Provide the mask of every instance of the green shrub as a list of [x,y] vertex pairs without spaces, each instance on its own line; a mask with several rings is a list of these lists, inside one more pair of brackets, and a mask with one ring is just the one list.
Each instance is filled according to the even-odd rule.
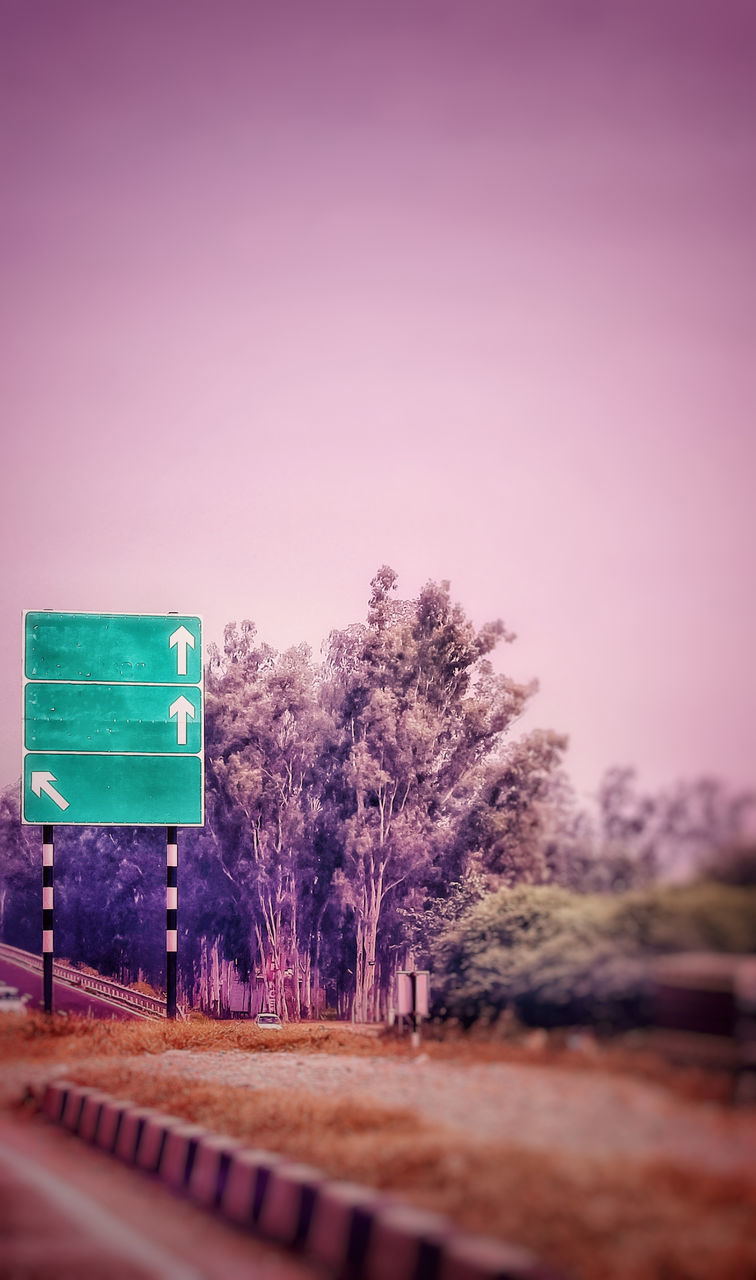
[[434,1013],[442,1018],[453,1017],[468,1025],[481,1019],[490,1020],[511,1007],[526,1024],[551,1026],[592,1023],[615,1027],[634,1025],[647,1019],[647,963],[653,955],[684,950],[714,950],[734,953],[756,951],[756,889],[704,883],[632,892],[624,895],[581,895],[550,886],[520,886],[490,894],[437,937],[432,950]]

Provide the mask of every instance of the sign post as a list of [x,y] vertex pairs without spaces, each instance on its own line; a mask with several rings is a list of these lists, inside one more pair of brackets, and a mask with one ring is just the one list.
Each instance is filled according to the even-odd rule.
[[177,893],[178,848],[176,827],[167,827],[166,883],[166,982],[167,1014],[168,1018],[175,1018],[177,1001]]
[[126,615],[29,612],[24,617],[24,764],[22,822],[86,825],[202,826],[204,821],[202,628],[200,618],[175,615]]
[[51,1014],[53,1010],[54,908],[54,830],[52,825],[43,825],[42,914],[43,987],[43,1007],[45,1013]]
[[53,824],[153,826],[167,827],[167,983],[169,1016],[175,1016],[177,943],[177,827],[204,825],[204,697],[201,618],[175,614],[148,615],[29,612],[24,614],[22,823],[43,825],[43,947],[45,982],[45,1009],[52,1009],[53,897]]

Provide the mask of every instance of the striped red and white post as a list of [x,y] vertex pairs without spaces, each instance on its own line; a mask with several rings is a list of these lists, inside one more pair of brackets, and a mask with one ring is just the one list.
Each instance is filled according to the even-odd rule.
[[176,1018],[177,998],[177,894],[178,848],[176,827],[167,827],[166,886],[166,982],[167,1018]]
[[43,1005],[45,1013],[51,1014],[53,1010],[53,961],[54,945],[53,922],[54,889],[53,885],[54,865],[54,833],[52,825],[43,825],[42,910],[43,995]]

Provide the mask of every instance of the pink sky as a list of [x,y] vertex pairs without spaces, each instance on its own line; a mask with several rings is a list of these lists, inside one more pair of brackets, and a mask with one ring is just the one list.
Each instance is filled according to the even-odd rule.
[[609,764],[634,763],[648,787],[707,771],[744,786],[756,783],[754,540],[756,11],[750,2],[566,0],[256,4],[251,0],[0,0],[4,444],[0,502],[4,562],[0,624],[0,784],[20,773],[20,616],[22,608],[200,612],[217,640],[226,621],[250,616],[279,648],[364,618],[370,576],[386,561],[399,572],[402,596],[441,577],[478,624],[500,615],[519,637],[500,657],[501,668],[542,683],[527,721],[570,733],[570,773],[587,794]]

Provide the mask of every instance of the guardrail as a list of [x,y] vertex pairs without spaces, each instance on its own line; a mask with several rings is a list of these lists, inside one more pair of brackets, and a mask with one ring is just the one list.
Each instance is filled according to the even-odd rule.
[[[164,1019],[167,1015],[166,1001],[162,999],[137,992],[114,981],[91,974],[57,961],[53,961],[53,976],[71,985],[94,994],[99,994],[141,1011],[145,1015]],[[41,972],[43,967],[42,957],[0,942],[0,956],[23,965],[30,969]],[[183,1017],[183,1011],[178,1012]]]

